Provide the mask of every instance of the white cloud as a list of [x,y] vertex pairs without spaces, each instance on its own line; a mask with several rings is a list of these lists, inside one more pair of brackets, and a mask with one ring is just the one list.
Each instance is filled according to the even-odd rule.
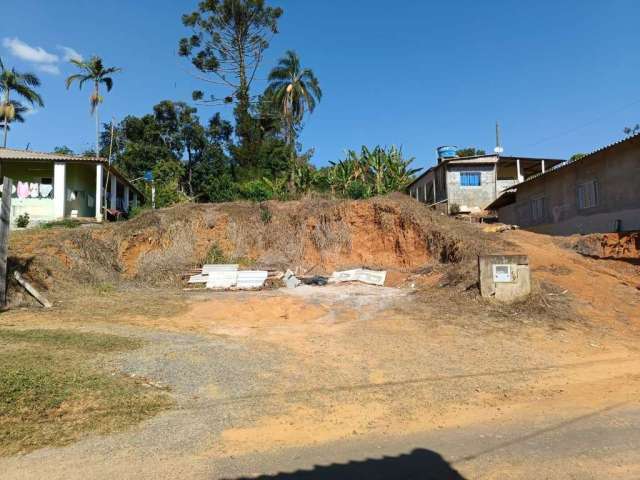
[[63,52],[63,59],[64,61],[77,60],[81,61],[83,60],[83,56],[74,49],[73,48],[61,45],[58,45],[57,48]]
[[26,61],[38,64],[54,64],[59,61],[59,57],[56,55],[48,52],[41,47],[33,47],[15,37],[13,38],[4,38],[2,43],[4,47],[8,49],[12,55]]
[[36,66],[37,69],[43,72],[51,74],[56,75],[60,74],[60,70],[58,66],[55,64],[41,64]]

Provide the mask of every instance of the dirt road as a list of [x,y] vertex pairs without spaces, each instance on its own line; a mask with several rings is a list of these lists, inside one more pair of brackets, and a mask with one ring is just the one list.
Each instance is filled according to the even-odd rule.
[[132,291],[116,317],[91,320],[60,308],[51,315],[26,310],[2,316],[0,323],[21,328],[39,326],[104,331],[145,339],[145,348],[108,359],[103,368],[146,377],[171,388],[177,407],[119,435],[90,436],[74,444],[0,459],[4,479],[166,478],[205,479],[273,475],[265,478],[382,478],[417,478],[636,478],[640,473],[640,362],[637,331],[639,293],[635,288],[637,272],[568,252],[549,239],[524,232],[509,232],[507,238],[530,255],[535,277],[558,286],[558,294],[570,298],[576,312],[572,320],[494,316],[481,304],[462,309],[459,303],[471,301],[462,294],[447,304],[434,293],[417,294],[407,289],[349,286],[242,293],[204,294],[179,300],[181,307],[141,316],[139,295]]

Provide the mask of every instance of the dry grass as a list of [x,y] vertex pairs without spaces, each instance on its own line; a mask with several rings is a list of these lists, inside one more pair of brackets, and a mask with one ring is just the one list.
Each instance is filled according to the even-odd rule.
[[[293,202],[238,202],[223,204],[182,204],[171,208],[146,212],[129,221],[99,226],[27,232],[12,236],[10,248],[14,268],[21,271],[39,287],[57,297],[87,284],[96,288],[104,284],[125,286],[129,283],[152,285],[176,285],[180,273],[201,263],[215,245],[225,258],[247,265],[270,268],[317,267],[316,272],[366,263],[358,258],[367,258],[367,266],[374,268],[415,268],[427,260],[447,264],[451,284],[470,282],[475,276],[475,257],[480,252],[490,253],[508,250],[508,246],[494,236],[489,237],[474,226],[439,214],[405,195],[394,194],[363,201],[334,200],[315,195]],[[421,255],[422,261],[411,260],[413,254]],[[264,210],[269,211],[268,222],[264,215]],[[415,251],[413,241],[420,243]]]
[[0,456],[29,451],[49,445],[58,446],[68,444],[88,432],[106,433],[120,430],[151,416],[170,405],[170,400],[164,393],[152,390],[127,377],[110,375],[90,366],[95,356],[140,347],[140,342],[112,335],[81,333],[65,330],[15,330],[2,328],[0,334]]

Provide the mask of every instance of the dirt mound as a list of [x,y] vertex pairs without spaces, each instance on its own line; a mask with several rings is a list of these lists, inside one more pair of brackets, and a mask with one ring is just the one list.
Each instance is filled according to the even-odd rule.
[[618,233],[594,234],[582,236],[577,239],[574,244],[574,248],[580,253],[584,255],[599,258],[610,258],[626,260],[635,260],[640,261],[640,232],[629,232],[627,233]]
[[443,216],[401,193],[363,201],[332,200],[320,197],[310,197],[300,201],[255,203],[241,202],[222,204],[184,204],[166,209],[145,212],[131,221],[66,230],[16,232],[12,235],[10,249],[14,267],[26,273],[44,288],[70,288],[78,282],[92,283],[131,281],[152,284],[174,284],[180,273],[204,262],[237,262],[244,266],[281,269],[299,267],[323,274],[339,268],[362,267],[392,269],[408,272],[433,263],[451,264],[451,275],[461,278],[475,268],[475,256],[479,251],[504,251],[504,246],[493,236],[482,233],[475,226]]

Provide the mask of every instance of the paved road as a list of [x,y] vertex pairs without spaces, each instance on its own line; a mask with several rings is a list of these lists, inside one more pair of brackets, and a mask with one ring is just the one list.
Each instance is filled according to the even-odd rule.
[[310,478],[315,479],[355,478],[384,479],[399,478],[432,479],[502,479],[506,478],[531,479],[601,479],[606,478],[635,479],[640,477],[640,402],[614,405],[586,414],[547,421],[543,423],[486,423],[463,429],[446,430],[396,437],[367,437],[310,448],[294,449],[219,461],[210,466],[210,478],[244,478],[260,473],[264,479]]

